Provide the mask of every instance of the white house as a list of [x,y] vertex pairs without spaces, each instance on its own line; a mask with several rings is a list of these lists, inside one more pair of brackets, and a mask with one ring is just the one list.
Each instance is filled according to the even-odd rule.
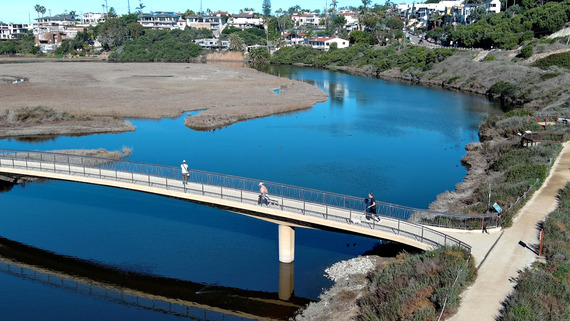
[[238,14],[234,14],[229,20],[228,24],[231,26],[242,29],[242,30],[250,28],[259,28],[263,26],[263,17],[255,17],[252,11],[247,12],[241,12]]
[[213,32],[214,36],[219,37],[221,33],[226,26],[227,21],[223,16],[213,15],[204,16],[202,15],[195,16],[190,16],[186,18],[186,23],[188,27],[195,28],[205,28],[210,30]]
[[11,23],[4,23],[0,22],[0,40],[12,40],[17,39],[21,36],[27,33],[33,29],[33,24]]
[[346,30],[349,32],[360,29],[359,28],[359,14],[348,10],[342,10],[344,11],[339,11],[339,15],[343,16],[345,18],[346,22],[344,28]]
[[500,0],[487,0],[483,3],[477,4],[464,4],[464,0],[458,0],[456,1],[441,1],[438,3],[432,3],[428,4],[424,3],[402,4],[396,5],[396,8],[400,13],[401,18],[408,23],[418,23],[418,26],[426,26],[431,18],[436,15],[444,17],[444,23],[461,23],[465,24],[469,22],[467,18],[475,8],[480,7],[486,8],[487,12],[494,13],[500,12]]
[[228,39],[206,38],[202,38],[204,39],[198,39],[194,40],[194,42],[204,48],[209,49],[229,49],[230,44]]
[[180,15],[176,13],[172,12],[151,12],[147,14],[142,14],[138,20],[138,21],[144,28],[155,29],[177,29],[179,24],[176,22],[180,19]]
[[318,13],[312,13],[300,12],[302,13],[297,13],[292,15],[291,18],[294,25],[294,26],[298,27],[307,26],[319,26],[322,20]]
[[106,21],[106,18],[104,13],[94,13],[90,12],[88,13],[84,13],[82,14],[81,25],[88,26],[95,26]]
[[311,39],[308,41],[309,45],[316,49],[328,51],[329,50],[332,43],[336,43],[337,44],[337,48],[340,49],[349,47],[349,41],[347,40],[335,37],[327,37],[325,38],[319,38]]

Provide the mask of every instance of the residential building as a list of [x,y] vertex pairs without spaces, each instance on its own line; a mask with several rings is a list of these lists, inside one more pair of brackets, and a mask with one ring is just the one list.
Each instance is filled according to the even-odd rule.
[[349,32],[360,29],[359,22],[359,14],[355,12],[348,10],[341,10],[340,12],[339,10],[339,15],[343,16],[345,18],[346,22],[344,28],[346,30]]
[[86,26],[95,26],[106,21],[106,15],[103,13],[94,13],[90,12],[88,13],[83,13],[82,16],[81,21],[81,25]]
[[226,26],[227,25],[227,21],[224,16],[210,15],[206,16],[200,15],[195,16],[190,16],[186,18],[186,25],[192,28],[204,28],[208,29],[212,31],[215,37],[220,37],[221,33]]
[[74,16],[67,14],[57,14],[59,15],[41,17],[34,20],[36,20],[36,24],[40,26],[51,26],[64,27],[62,28],[68,27],[75,26],[77,22],[77,21]]
[[175,29],[179,28],[177,21],[180,19],[180,14],[172,12],[151,12],[149,13],[143,13],[140,17],[138,21],[144,28],[161,30],[164,29]]
[[401,18],[405,21],[407,26],[414,25],[418,27],[427,26],[429,22],[434,16],[438,16],[442,17],[442,25],[457,23],[464,24],[471,23],[468,18],[468,17],[475,8],[480,7],[486,8],[487,12],[494,13],[500,12],[500,0],[486,0],[485,2],[478,4],[464,4],[464,0],[458,0],[456,1],[441,1],[438,3],[432,3],[428,4],[424,3],[404,4],[400,4],[396,5],[396,8],[400,13]]
[[33,24],[10,23],[4,23],[0,22],[0,40],[12,40],[17,39],[21,36],[30,32],[33,28]]
[[337,48],[340,49],[349,47],[349,41],[347,40],[335,37],[326,37],[324,38],[319,38],[311,39],[308,41],[309,45],[316,49],[328,51],[329,50],[332,43],[336,43],[337,44]]
[[292,34],[292,33],[285,32],[281,34],[285,39],[287,45],[292,46],[304,44],[308,44],[307,35],[303,33]]
[[291,18],[293,23],[295,27],[312,26],[319,26],[321,22],[322,18],[316,13],[304,12],[299,13],[293,14]]
[[263,17],[256,17],[252,11],[247,12],[241,12],[237,14],[232,15],[228,23],[229,25],[243,30],[250,28],[263,28]]
[[229,49],[230,44],[228,39],[216,38],[205,38],[201,39],[198,39],[194,40],[194,44],[195,43],[206,49]]
[[68,39],[74,39],[78,32],[84,31],[82,27],[76,27],[78,20],[76,20],[74,15],[62,14],[63,15],[46,16],[35,19],[36,21],[33,27],[33,31],[35,38],[36,45],[38,46],[42,52],[47,52],[55,50],[62,41]]

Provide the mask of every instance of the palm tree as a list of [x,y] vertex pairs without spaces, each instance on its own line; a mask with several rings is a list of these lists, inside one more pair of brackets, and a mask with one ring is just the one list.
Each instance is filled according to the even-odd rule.
[[136,11],[137,9],[139,13],[139,16],[142,16],[143,10],[146,6],[143,4],[141,0],[139,0],[139,5],[140,6],[136,7]]
[[42,5],[37,4],[34,6],[34,10],[37,12],[38,16],[38,20],[39,19],[39,15],[41,8],[40,10],[41,6]]
[[42,15],[45,14],[46,10],[45,6],[44,6],[37,4],[34,7],[35,10],[38,14],[38,20],[39,18],[39,14],[41,13]]
[[333,15],[336,11],[337,5],[338,5],[338,1],[336,0],[332,0],[331,2],[331,6],[333,9]]
[[245,42],[244,41],[236,32],[229,34],[228,37],[230,48],[232,50],[241,51],[245,50],[246,46]]
[[252,48],[249,53],[249,58],[248,60],[253,63],[265,63],[269,60],[270,56],[269,51],[264,47],[255,47],[257,48]]

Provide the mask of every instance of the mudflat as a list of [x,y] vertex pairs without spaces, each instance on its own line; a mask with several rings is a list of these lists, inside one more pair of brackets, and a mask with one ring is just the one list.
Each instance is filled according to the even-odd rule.
[[[243,120],[299,110],[312,107],[315,103],[325,101],[329,95],[312,85],[266,74],[250,68],[231,67],[219,65],[180,63],[114,63],[91,61],[56,61],[50,60],[2,59],[0,63],[0,122],[3,128],[0,137],[11,137],[10,130],[14,129],[13,135],[22,136],[29,130],[32,135],[51,134],[65,135],[67,125],[72,129],[69,134],[86,134],[99,132],[134,130],[124,123],[123,118],[149,118],[176,117],[188,111],[203,110],[198,114],[187,118],[185,123],[189,128],[204,130],[222,127]],[[42,107],[64,117],[24,117],[17,112],[29,107]]]

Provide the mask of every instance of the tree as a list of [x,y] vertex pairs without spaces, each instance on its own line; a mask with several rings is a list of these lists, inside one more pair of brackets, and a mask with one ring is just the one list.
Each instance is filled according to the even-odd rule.
[[244,51],[247,46],[244,41],[239,35],[238,33],[233,33],[228,36],[230,50],[240,51]]
[[100,27],[99,32],[99,40],[105,49],[111,49],[114,47],[122,45],[124,39],[128,34],[129,30],[122,22],[119,18],[111,17]]
[[263,0],[262,7],[262,11],[264,16],[268,17],[271,13],[271,1],[269,0]]
[[250,49],[248,57],[249,57],[248,60],[253,63],[265,63],[269,60],[270,56],[268,49],[265,47],[256,47]]
[[338,34],[341,29],[346,25],[346,19],[344,16],[340,15],[333,17],[332,26],[332,28],[335,34]]
[[184,14],[184,18],[189,18],[187,17],[195,16],[196,14],[193,10],[187,9],[185,13]]
[[135,8],[138,12],[139,16],[142,16],[143,12],[143,10],[146,6],[142,3],[142,0],[139,0],[139,6]]
[[291,14],[298,13],[301,9],[301,7],[299,5],[295,5],[295,6],[290,7],[287,11],[288,14],[293,15]]
[[355,30],[350,33],[349,40],[351,44],[359,44],[357,43],[372,44],[373,42],[373,37],[370,33],[362,32],[364,31]]
[[39,17],[40,12],[43,16],[44,13],[45,15],[46,9],[44,6],[37,4],[34,6],[35,11],[38,13],[38,20],[40,16]]
[[471,23],[474,22],[481,20],[487,15],[487,11],[485,7],[479,7],[475,8],[468,17],[468,19]]
[[115,9],[113,8],[115,7],[110,7],[107,14],[109,16],[107,17],[113,18],[118,17],[118,16]]
[[332,0],[330,6],[331,6],[333,10],[333,15],[336,11],[337,5],[338,5],[338,1],[336,0]]
[[369,5],[370,5],[372,1],[370,0],[362,0],[363,8],[366,10]]
[[144,34],[144,30],[141,24],[137,22],[133,22],[127,25],[127,26],[129,34],[135,41],[139,38],[138,37]]

